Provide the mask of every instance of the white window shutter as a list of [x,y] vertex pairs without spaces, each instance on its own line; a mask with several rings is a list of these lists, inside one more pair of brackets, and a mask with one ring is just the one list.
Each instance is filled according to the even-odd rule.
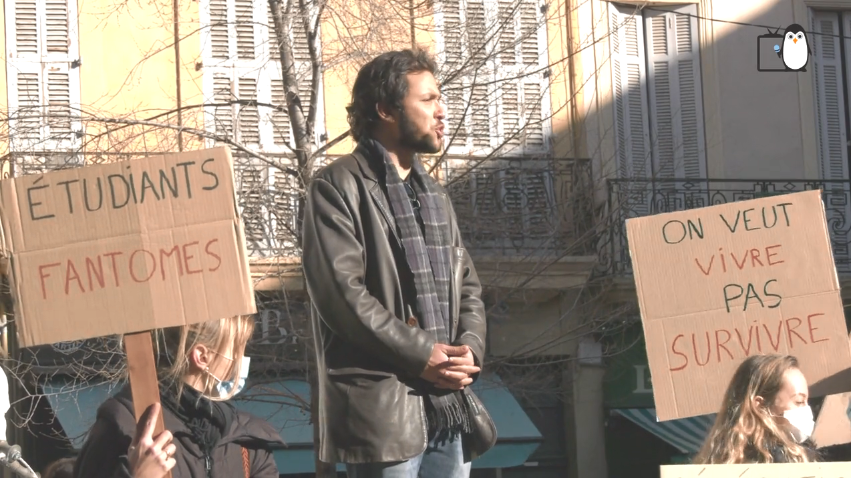
[[10,103],[14,102],[15,106],[10,105],[10,131],[11,149],[18,151],[36,149],[44,136],[44,114],[43,109],[44,97],[41,79],[41,65],[37,63],[22,63],[14,74],[10,74],[9,91]]
[[[205,75],[205,90],[210,91],[207,103],[215,106],[206,107],[206,129],[222,139],[235,140],[234,129],[234,107],[231,102],[236,98],[234,90],[233,70],[228,68],[220,68],[211,75]],[[212,142],[208,145],[211,146],[216,142]]]
[[236,57],[240,60],[251,60],[255,59],[255,25],[257,25],[254,16],[254,0],[231,0],[234,4],[235,24],[233,27],[236,40]]
[[70,30],[68,4],[68,0],[45,0],[45,46],[46,54],[53,54],[68,55],[70,46],[69,37]]
[[[813,76],[816,111],[817,139],[820,173],[821,179],[845,181],[849,179],[845,109],[847,104],[847,97],[843,87],[843,65],[841,45],[838,36],[840,32],[840,14],[836,12],[811,12],[811,31],[818,34],[809,36],[811,55],[807,68]],[[844,207],[836,207],[841,204],[834,200],[832,206],[827,211],[827,219],[828,223],[845,224],[851,215],[851,204],[844,200]],[[832,232],[834,253],[838,255],[847,254],[848,232],[835,228]],[[834,198],[847,198],[851,192],[845,182],[834,182],[824,184],[825,193]],[[841,15],[846,27],[851,23],[847,15]],[[846,48],[851,45],[846,39]]]
[[[473,128],[470,124],[470,116],[474,108],[471,102],[471,85],[474,81],[461,70],[465,64],[467,36],[463,34],[465,30],[464,7],[461,0],[444,0],[436,5],[435,17],[438,33],[438,57],[440,61],[442,81],[450,81],[442,86],[443,101],[446,108],[446,120],[447,132],[445,140],[450,154],[470,154],[469,142],[470,132]],[[477,93],[481,96],[481,89],[477,89]],[[479,107],[479,115],[483,111]],[[451,80],[447,76],[452,75]]]
[[209,25],[205,35],[208,39],[210,58],[217,60],[226,60],[230,57],[229,38],[228,7],[228,0],[208,0],[206,10],[202,5],[202,9],[209,19],[207,24]]
[[279,109],[273,111],[271,117],[273,136],[273,144],[280,147],[284,148],[293,144],[291,126],[287,109],[286,96],[282,79],[279,77],[271,80],[271,103]]
[[47,111],[48,116],[47,123],[47,137],[54,141],[61,142],[72,142],[71,101],[71,90],[69,70],[67,65],[53,65],[45,72],[47,79],[46,85]]
[[848,157],[844,106],[846,101],[843,89],[841,47],[839,38],[833,35],[839,35],[839,15],[834,12],[814,12],[812,16],[812,31],[822,35],[812,35],[813,41],[811,48],[813,54],[811,58],[816,98],[817,140],[819,156],[820,174],[823,179],[838,180],[848,179]]
[[6,3],[7,85],[8,102],[10,115],[10,146],[13,151],[53,151],[72,150],[80,145],[79,133],[83,129],[79,118],[80,96],[79,66],[74,63],[79,57],[76,2],[65,0],[15,0]]
[[16,0],[6,3],[6,19],[13,18],[14,22],[6,21],[7,35],[7,47],[9,51],[8,60],[21,60],[40,61],[42,53],[41,45],[39,41],[40,17],[37,0]]
[[696,8],[693,4],[666,11],[653,10],[645,13],[646,43],[649,95],[653,172],[654,177],[667,178],[702,178],[706,176],[705,146],[700,71],[699,47],[697,35],[697,18],[679,13],[696,14]]
[[500,124],[500,137],[508,153],[512,152],[516,148],[521,146],[521,138],[522,130],[520,94],[519,88],[520,82],[516,80],[509,80],[501,82],[501,89],[499,97],[500,101],[500,112],[499,116]]
[[647,99],[644,86],[646,80],[643,35],[643,23],[640,11],[633,7],[622,7],[609,3],[611,56],[615,125],[614,123],[617,157],[618,177],[632,179],[649,178],[652,173],[650,165],[650,146]]
[[519,5],[518,26],[519,31],[516,63],[523,69],[515,75],[522,78],[520,89],[520,115],[522,119],[522,133],[521,138],[522,152],[526,154],[537,154],[549,151],[550,147],[549,140],[551,134],[549,90],[547,86],[550,80],[542,73],[548,69],[547,38],[546,21],[536,0],[522,0]]
[[[234,123],[235,129],[237,133],[237,141],[246,146],[259,147],[260,143],[260,117],[258,107],[254,105],[238,104],[235,109],[236,116]],[[241,101],[257,101],[258,92],[259,74],[259,70],[247,71],[238,71],[234,91],[237,99]]]

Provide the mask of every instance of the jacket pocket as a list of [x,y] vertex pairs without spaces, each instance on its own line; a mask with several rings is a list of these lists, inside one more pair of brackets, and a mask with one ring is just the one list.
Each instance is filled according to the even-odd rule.
[[394,377],[394,374],[389,372],[367,369],[356,367],[342,367],[344,368],[327,369],[327,374],[331,377],[363,376],[372,376],[376,378],[387,378]]

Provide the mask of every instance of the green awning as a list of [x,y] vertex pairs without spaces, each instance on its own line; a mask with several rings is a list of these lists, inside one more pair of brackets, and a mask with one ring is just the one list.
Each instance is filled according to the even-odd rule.
[[696,454],[703,444],[708,433],[715,421],[715,414],[659,422],[654,408],[636,408],[632,409],[613,409],[612,412],[626,418],[676,448],[683,454]]
[[[280,474],[314,473],[313,432],[308,413],[310,393],[308,383],[298,380],[285,380],[252,386],[232,402],[237,408],[268,420],[281,434],[288,447],[274,452]],[[496,446],[487,453],[473,462],[473,468],[504,468],[522,465],[544,439],[515,399],[496,375],[490,375],[480,379],[473,387],[492,416],[497,426],[499,438]],[[123,384],[102,383],[83,386],[59,379],[52,379],[43,384],[43,390],[73,447],[78,450],[82,447],[85,434],[94,422],[96,410],[101,403],[122,388]],[[338,470],[343,471],[342,465],[338,465]]]

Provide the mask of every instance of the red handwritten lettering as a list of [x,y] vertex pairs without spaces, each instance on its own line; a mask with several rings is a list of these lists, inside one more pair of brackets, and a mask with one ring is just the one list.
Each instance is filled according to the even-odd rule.
[[677,342],[680,338],[684,338],[684,335],[680,334],[673,339],[672,346],[672,352],[676,355],[682,356],[685,361],[682,366],[675,368],[671,368],[670,371],[677,371],[682,370],[686,368],[688,364],[688,356],[681,352],[677,351],[676,346],[677,346]]
[[769,246],[765,248],[766,252],[766,257],[767,261],[770,266],[772,265],[784,263],[785,261],[781,260],[777,262],[772,262],[772,257],[778,254],[770,252],[770,249],[776,248],[780,248],[782,246],[780,245],[772,245],[774,246]]
[[47,295],[45,283],[46,278],[50,277],[50,274],[44,274],[44,270],[49,267],[57,267],[61,265],[60,263],[49,263],[51,264],[46,264],[39,266],[39,272],[42,290],[43,295],[43,299],[47,300]]
[[[725,345],[731,340],[732,336],[730,332],[726,330],[722,329],[720,330],[715,330],[716,348],[719,364],[721,361],[721,349],[724,349],[728,356],[732,359],[734,358],[732,353],[730,351]],[[728,337],[722,342],[718,335],[723,332]]]
[[215,267],[210,267],[207,271],[214,272],[219,269],[222,262],[221,257],[215,253],[210,250],[210,246],[218,242],[218,239],[213,239],[206,244],[205,248],[205,252],[210,256],[214,257],[218,261]]
[[816,313],[808,315],[807,319],[810,338],[812,343],[817,343],[827,341],[829,341],[829,338],[826,338],[818,340],[814,338],[813,332],[819,328],[813,327],[812,320],[814,317],[823,316],[826,314],[822,313]]
[[189,263],[190,259],[196,258],[195,256],[188,253],[186,248],[189,247],[199,245],[199,241],[194,241],[194,242],[186,244],[182,246],[183,253],[183,257],[185,269],[187,274],[192,274],[201,273],[204,271],[201,269],[191,269]]
[[69,259],[66,266],[66,277],[64,289],[65,295],[69,295],[70,284],[72,280],[76,280],[81,292],[85,292],[83,285],[75,266],[74,266],[73,262]]
[[[156,258],[154,254],[149,251],[143,249],[139,249],[130,254],[130,260],[129,269],[131,277],[135,282],[140,283],[148,281],[153,275],[156,271]],[[135,263],[134,259],[138,253],[142,253],[150,256],[153,265],[150,269],[150,272],[148,276],[141,280],[136,277],[134,265]],[[142,264],[147,270],[147,261],[143,258],[147,256],[143,256]]]
[[176,262],[179,270],[179,276],[183,276],[183,268],[181,259],[180,254],[180,246],[177,245],[168,251],[164,249],[160,249],[159,253],[161,276],[164,281],[166,277],[166,269],[165,258],[170,258],[172,255],[177,254],[177,258]]

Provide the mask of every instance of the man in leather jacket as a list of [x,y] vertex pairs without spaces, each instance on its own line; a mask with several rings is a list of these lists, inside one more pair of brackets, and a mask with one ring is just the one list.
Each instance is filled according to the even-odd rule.
[[453,478],[470,476],[470,453],[468,442],[482,408],[467,403],[471,393],[467,388],[478,376],[485,352],[486,325],[480,282],[470,257],[463,245],[451,201],[443,188],[424,169],[417,155],[439,153],[443,141],[445,117],[433,59],[422,50],[385,52],[361,68],[354,85],[347,116],[357,146],[352,154],[337,159],[314,175],[307,194],[303,241],[303,262],[306,284],[312,303],[312,321],[316,347],[319,389],[320,460],[331,463],[344,462],[350,478],[393,477]]

